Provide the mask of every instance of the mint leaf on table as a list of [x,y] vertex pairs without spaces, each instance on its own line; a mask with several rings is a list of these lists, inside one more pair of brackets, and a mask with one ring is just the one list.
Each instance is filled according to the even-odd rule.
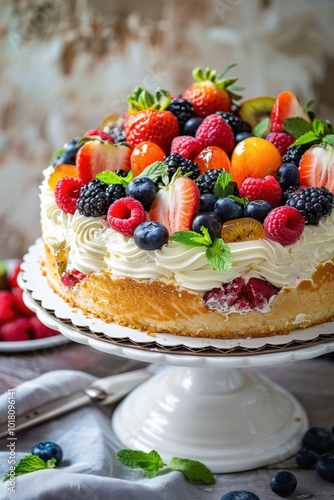
[[132,468],[139,468],[147,472],[148,478],[153,478],[157,475],[159,471],[164,465],[164,464],[159,454],[154,450],[153,450],[148,453],[137,450],[125,449],[117,452],[116,455],[121,462],[126,465]]
[[101,181],[108,185],[115,184],[121,185],[125,187],[129,184],[133,177],[132,171],[128,172],[127,177],[123,177],[117,174],[113,171],[108,170],[104,170],[96,175],[96,178]]
[[10,479],[14,476],[17,476],[33,472],[38,470],[49,469],[54,468],[57,460],[53,458],[47,461],[47,462],[40,458],[39,456],[30,454],[22,458],[16,465],[14,470],[14,474],[8,472],[5,476],[3,480],[4,482]]
[[147,453],[139,450],[124,449],[115,453],[121,463],[132,468],[139,468],[147,472],[148,477],[151,479],[157,476],[161,468],[166,467],[171,470],[181,472],[190,481],[197,481],[206,484],[212,484],[216,482],[212,473],[205,465],[200,462],[183,458],[174,457],[166,464],[165,464],[157,451],[153,450]]
[[192,482],[199,482],[207,484],[211,484],[215,483],[215,479],[211,471],[201,462],[183,458],[174,457],[167,463],[167,467],[172,470],[182,472],[187,479]]

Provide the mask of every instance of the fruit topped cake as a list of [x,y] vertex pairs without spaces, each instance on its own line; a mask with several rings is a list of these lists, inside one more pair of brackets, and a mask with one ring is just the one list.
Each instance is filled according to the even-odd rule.
[[272,336],[330,321],[334,316],[334,216],[332,211],[334,196],[334,127],[303,106],[291,91],[283,91],[276,97],[265,96],[242,100],[235,78],[226,77],[233,64],[220,73],[211,68],[193,70],[194,82],[178,97],[163,89],[152,93],[139,86],[128,99],[128,109],[122,116],[105,116],[100,126],[69,142],[55,154],[49,167],[45,170],[41,190],[41,226],[45,252],[45,272],[51,288],[66,301],[88,315],[150,333],[161,332],[193,337],[230,338]]

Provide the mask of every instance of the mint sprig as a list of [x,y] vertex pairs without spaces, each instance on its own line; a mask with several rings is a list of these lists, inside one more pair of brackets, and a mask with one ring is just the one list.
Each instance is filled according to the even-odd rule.
[[226,197],[233,195],[234,191],[234,184],[233,182],[231,173],[224,171],[218,177],[215,184],[214,189],[214,194],[217,198]]
[[265,136],[270,132],[271,126],[271,122],[270,117],[265,117],[258,123],[254,127],[252,132],[256,137],[260,137],[260,138]]
[[162,179],[162,184],[167,185],[169,181],[168,171],[168,167],[167,164],[161,161],[156,161],[144,169],[138,176],[139,177],[146,177],[150,178],[153,182],[155,182],[160,179]]
[[170,240],[189,246],[206,246],[206,257],[209,263],[214,269],[226,272],[232,265],[232,254],[230,249],[221,238],[215,238],[213,242],[208,230],[205,226],[201,226],[200,230],[202,234],[189,230],[173,232],[170,236]]
[[334,132],[332,124],[315,117],[311,123],[300,117],[296,117],[292,118],[287,118],[284,122],[284,130],[297,139],[291,146],[306,145],[314,145],[323,143],[333,145],[334,143]]
[[57,150],[52,156],[50,160],[49,161],[49,165],[52,165],[57,158],[58,156],[63,155],[66,151],[66,149],[64,148]]
[[16,465],[13,472],[9,472],[4,476],[3,482],[4,482],[10,479],[14,476],[17,476],[33,472],[39,470],[47,469],[51,469],[55,467],[56,463],[56,459],[54,458],[45,461],[38,456],[30,454],[23,457]]
[[178,471],[184,474],[187,479],[192,482],[200,482],[206,484],[211,484],[215,483],[215,479],[211,471],[203,464],[201,462],[179,457],[174,457],[165,465],[159,453],[154,450],[147,453],[139,450],[124,449],[117,452],[116,455],[121,463],[132,468],[138,468],[146,471],[149,478],[153,478],[157,476],[160,470],[165,467],[173,471]]
[[129,184],[133,177],[133,174],[130,170],[125,178],[117,174],[113,171],[107,170],[103,170],[105,171],[98,173],[95,178],[103,182],[108,185],[115,184],[121,185],[125,187]]

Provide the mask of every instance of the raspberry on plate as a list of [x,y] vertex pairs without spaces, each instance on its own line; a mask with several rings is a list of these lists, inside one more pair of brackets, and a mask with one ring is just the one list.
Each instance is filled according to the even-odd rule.
[[296,208],[288,206],[281,206],[273,209],[268,215],[264,221],[263,225],[265,231],[266,237],[283,245],[289,245],[295,243],[300,237],[304,229],[305,221],[302,215]]
[[38,339],[43,338],[59,335],[59,332],[50,328],[45,325],[35,316],[31,318],[30,317],[30,321],[32,336],[34,339]]
[[261,200],[265,200],[274,208],[281,204],[282,196],[282,190],[278,182],[272,175],[268,175],[263,178],[259,178],[252,176],[245,179],[242,183],[239,190],[239,196],[242,198],[247,197],[249,201]]
[[0,339],[6,342],[19,341],[23,341],[30,340],[32,336],[32,329],[31,324],[29,318],[17,318],[1,326],[0,331]]
[[4,290],[0,290],[0,324],[16,319],[19,315],[16,298],[10,291]]

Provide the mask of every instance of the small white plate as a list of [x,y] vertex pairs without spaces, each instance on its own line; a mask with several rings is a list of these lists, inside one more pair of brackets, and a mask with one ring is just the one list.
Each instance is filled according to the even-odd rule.
[[61,334],[57,335],[34,340],[20,341],[14,341],[10,342],[0,341],[0,353],[12,353],[29,351],[52,347],[64,344],[69,342],[69,340]]

